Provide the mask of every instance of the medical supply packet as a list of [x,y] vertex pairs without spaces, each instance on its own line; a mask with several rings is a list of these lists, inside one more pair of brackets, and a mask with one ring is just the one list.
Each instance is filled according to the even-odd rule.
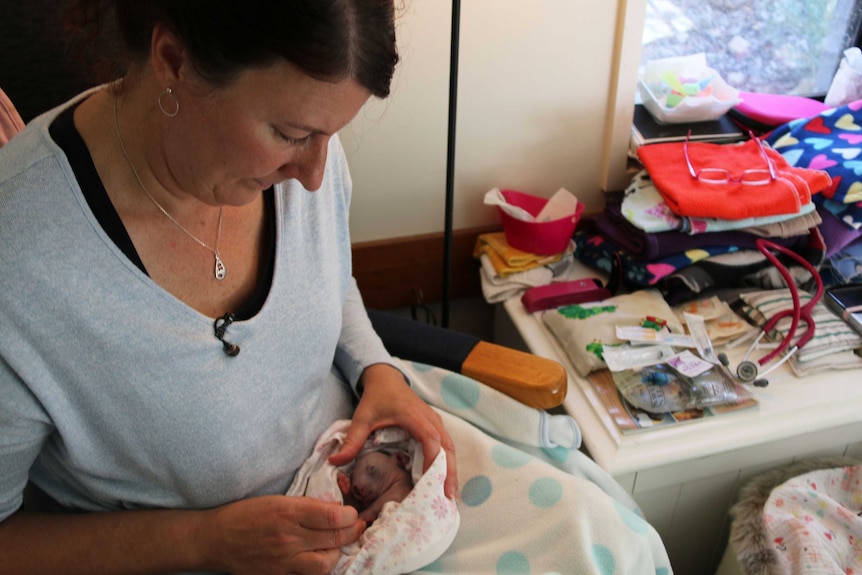
[[717,405],[738,403],[744,399],[740,393],[745,393],[744,388],[737,385],[725,367],[707,362],[687,350],[668,358],[666,362],[612,372],[613,379],[623,398],[635,407],[651,413],[662,413],[704,408]]

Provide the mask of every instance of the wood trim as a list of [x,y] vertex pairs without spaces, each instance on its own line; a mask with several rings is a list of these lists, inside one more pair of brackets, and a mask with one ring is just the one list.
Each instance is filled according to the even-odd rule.
[[[418,303],[441,302],[443,290],[443,263],[444,241],[443,232],[357,243],[353,245],[353,272],[367,308],[388,309],[408,306]],[[480,295],[479,262],[472,255],[478,237],[481,233],[500,231],[499,225],[453,231],[450,295],[452,299]]]
[[560,362],[484,341],[479,341],[462,364],[461,373],[484,383],[529,406],[539,409],[552,409],[563,404],[567,391],[567,374]]

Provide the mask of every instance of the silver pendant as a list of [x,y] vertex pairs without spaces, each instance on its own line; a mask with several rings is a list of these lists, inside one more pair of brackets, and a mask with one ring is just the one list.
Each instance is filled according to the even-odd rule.
[[224,279],[226,275],[226,268],[221,259],[218,253],[215,254],[215,263],[214,274],[216,279],[220,281]]

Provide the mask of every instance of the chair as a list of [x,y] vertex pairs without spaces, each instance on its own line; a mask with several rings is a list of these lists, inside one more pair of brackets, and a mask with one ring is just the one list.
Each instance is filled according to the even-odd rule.
[[512,397],[529,406],[541,409],[550,409],[560,406],[565,398],[567,387],[567,376],[564,368],[558,362],[485,341],[470,335],[401,317],[393,313],[376,310],[368,310],[373,325],[390,354],[400,358],[444,368],[477,380]]

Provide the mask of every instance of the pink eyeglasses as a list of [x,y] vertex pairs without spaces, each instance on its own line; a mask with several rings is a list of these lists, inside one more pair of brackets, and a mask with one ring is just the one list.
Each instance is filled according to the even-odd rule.
[[688,145],[691,133],[690,129],[684,142],[683,149],[685,160],[692,178],[704,183],[718,185],[732,183],[755,186],[768,184],[776,179],[776,173],[772,162],[768,156],[762,142],[749,131],[750,137],[756,141],[761,154],[767,165],[767,169],[746,169],[737,177],[732,176],[728,170],[721,168],[706,168],[696,171],[692,165],[688,151]]

